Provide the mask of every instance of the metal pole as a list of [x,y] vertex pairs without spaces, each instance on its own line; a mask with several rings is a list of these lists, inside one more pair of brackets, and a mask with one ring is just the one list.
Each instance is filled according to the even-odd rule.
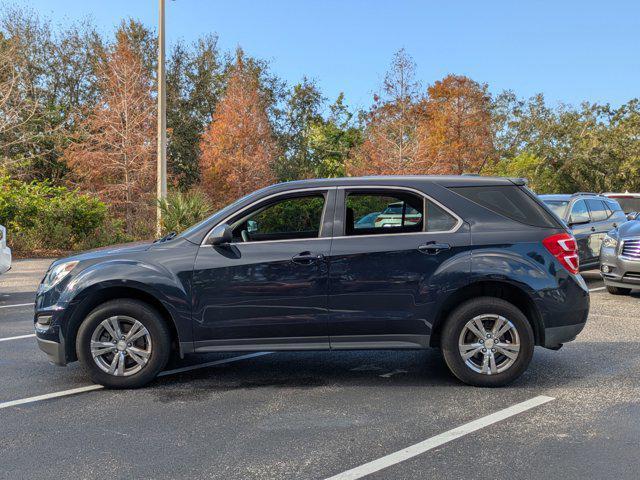
[[159,0],[158,54],[157,87],[157,100],[158,104],[157,127],[157,233],[159,237],[161,234],[161,224],[162,216],[159,204],[160,200],[166,198],[167,193],[166,164],[166,96],[165,63],[165,0]]

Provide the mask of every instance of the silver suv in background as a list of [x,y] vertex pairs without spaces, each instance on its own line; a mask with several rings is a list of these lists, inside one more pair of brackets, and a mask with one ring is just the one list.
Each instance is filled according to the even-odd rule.
[[577,241],[580,265],[580,271],[598,268],[600,263],[600,251],[602,242],[608,232],[626,222],[627,218],[621,207],[616,200],[607,197],[599,194],[582,192],[571,194],[561,194],[539,195],[540,199],[561,219],[566,223]]
[[11,249],[7,246],[6,233],[6,228],[0,224],[0,274],[4,273],[11,268],[11,264],[12,258]]
[[600,255],[601,265],[601,274],[608,292],[617,295],[629,294],[633,288],[640,289],[640,220],[634,220],[625,223],[607,234],[603,241]]

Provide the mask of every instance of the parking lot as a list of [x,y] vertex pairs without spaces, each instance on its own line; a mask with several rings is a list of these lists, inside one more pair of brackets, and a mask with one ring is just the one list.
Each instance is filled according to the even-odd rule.
[[259,479],[394,478],[637,478],[640,466],[640,291],[622,298],[606,293],[596,271],[584,273],[593,295],[588,325],[578,339],[556,352],[537,348],[530,369],[512,386],[498,389],[480,389],[462,385],[449,374],[438,351],[379,352],[222,354],[190,357],[172,366],[148,388],[131,391],[109,391],[91,385],[76,362],[65,368],[49,365],[34,343],[32,317],[34,291],[51,260],[20,260],[0,281],[0,476],[8,478],[254,478]]

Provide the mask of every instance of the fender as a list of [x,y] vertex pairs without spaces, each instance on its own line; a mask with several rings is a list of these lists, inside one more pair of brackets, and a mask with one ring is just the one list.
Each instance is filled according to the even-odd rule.
[[67,339],[67,345],[71,344],[69,336],[74,337],[80,324],[86,315],[96,304],[131,293],[134,298],[153,300],[164,309],[163,313],[170,321],[176,335],[181,355],[193,350],[193,335],[191,321],[191,305],[190,294],[192,269],[177,277],[161,264],[153,264],[135,259],[105,260],[87,267],[71,280],[60,294],[57,305],[68,310],[66,325],[62,325],[64,335]]

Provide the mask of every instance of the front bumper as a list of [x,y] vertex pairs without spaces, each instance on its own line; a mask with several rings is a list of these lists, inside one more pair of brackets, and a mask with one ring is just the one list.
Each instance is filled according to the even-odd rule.
[[624,288],[636,288],[640,289],[640,261],[623,257],[617,254],[616,249],[603,247],[601,250],[601,260],[600,273],[606,286],[607,285]]
[[36,323],[36,337],[38,346],[47,356],[50,362],[56,365],[63,366],[67,365],[64,337],[59,327],[55,326],[51,327],[45,331],[42,331]]

